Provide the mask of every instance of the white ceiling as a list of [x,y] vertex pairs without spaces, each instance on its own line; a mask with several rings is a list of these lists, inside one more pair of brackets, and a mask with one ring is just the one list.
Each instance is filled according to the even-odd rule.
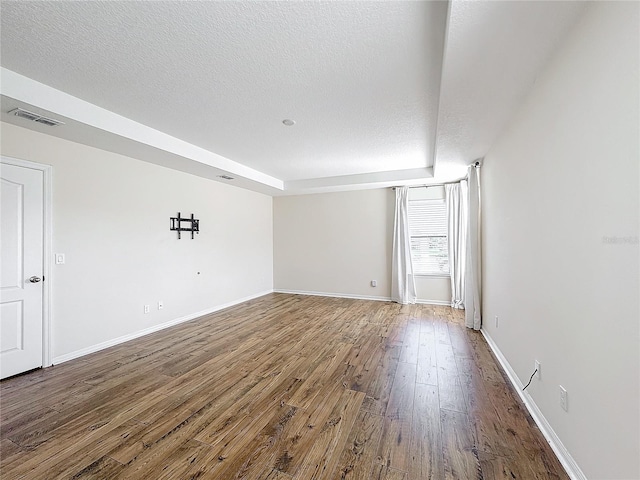
[[[237,185],[275,195],[445,180],[463,176],[465,165],[483,156],[515,111],[555,47],[583,8],[582,2],[349,2],[179,2],[15,2],[1,1],[2,120],[210,178],[228,172]],[[47,129],[5,113],[17,105],[64,120],[66,125]],[[281,123],[285,117],[297,122],[289,128]]]
[[538,74],[584,8],[586,2],[572,1],[468,1],[452,3],[448,31],[445,63],[443,72],[437,136],[437,174],[484,156],[503,129],[534,83]]

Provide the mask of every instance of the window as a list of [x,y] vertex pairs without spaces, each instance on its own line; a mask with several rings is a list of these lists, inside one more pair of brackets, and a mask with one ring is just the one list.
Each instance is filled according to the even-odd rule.
[[449,275],[446,208],[444,200],[421,200],[409,200],[408,218],[411,244],[411,252],[415,275]]

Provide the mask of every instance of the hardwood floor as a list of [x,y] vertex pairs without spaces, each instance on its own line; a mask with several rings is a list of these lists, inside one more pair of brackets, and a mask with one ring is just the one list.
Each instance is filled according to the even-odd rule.
[[431,479],[568,479],[561,465],[505,379],[482,336],[463,327],[462,311],[425,305],[404,306],[383,302],[274,294],[60,365],[0,382],[0,476],[5,480],[22,478],[31,479],[365,479],[408,480]]

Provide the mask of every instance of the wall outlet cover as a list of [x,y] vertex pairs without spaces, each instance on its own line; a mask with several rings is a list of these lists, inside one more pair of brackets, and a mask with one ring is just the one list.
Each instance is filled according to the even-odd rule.
[[560,393],[560,403],[561,407],[564,411],[568,412],[568,394],[566,389],[561,385],[559,385]]

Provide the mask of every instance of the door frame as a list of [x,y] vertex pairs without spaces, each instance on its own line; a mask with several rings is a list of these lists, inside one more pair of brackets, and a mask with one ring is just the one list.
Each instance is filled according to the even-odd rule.
[[42,321],[43,346],[42,355],[42,364],[43,368],[48,367],[52,365],[52,350],[51,346],[52,330],[52,319],[51,296],[53,280],[52,269],[53,222],[52,215],[52,182],[53,168],[51,165],[47,165],[1,155],[0,158],[1,163],[14,166],[36,170],[43,172],[43,263],[43,273],[44,280],[43,284]]

